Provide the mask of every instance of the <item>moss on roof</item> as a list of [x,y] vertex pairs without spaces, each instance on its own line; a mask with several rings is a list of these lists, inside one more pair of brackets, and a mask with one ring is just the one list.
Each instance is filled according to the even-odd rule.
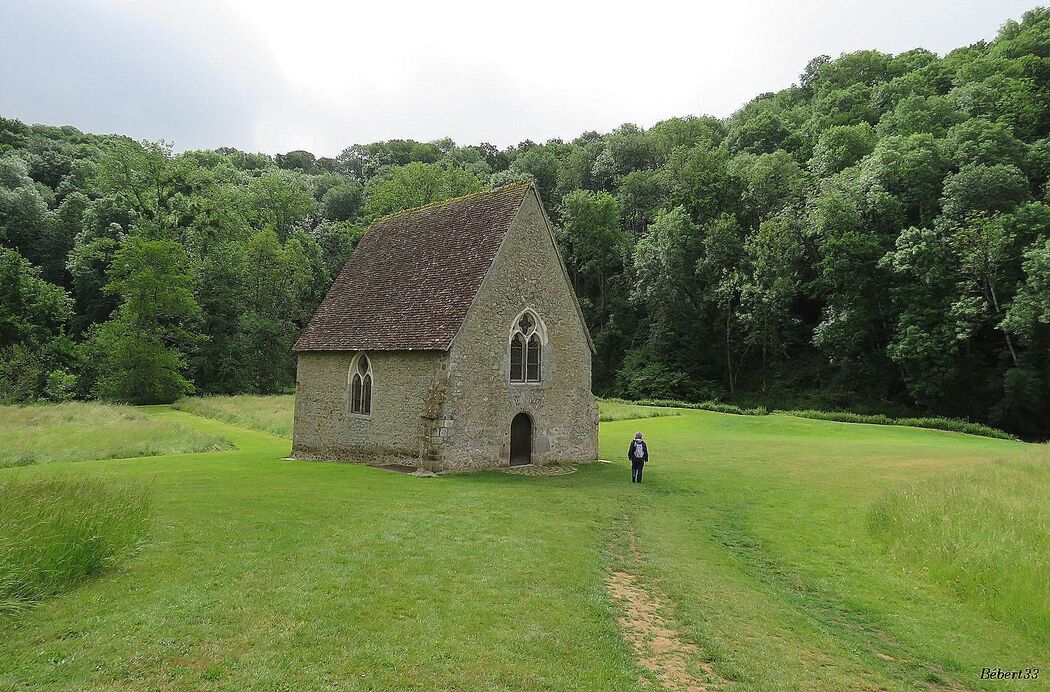
[[394,218],[411,215],[419,212],[454,204],[469,200],[480,196],[499,193],[519,188],[526,188],[532,185],[532,181],[520,181],[491,189],[470,193],[456,197],[439,200],[420,206],[391,213],[374,219],[369,226]]

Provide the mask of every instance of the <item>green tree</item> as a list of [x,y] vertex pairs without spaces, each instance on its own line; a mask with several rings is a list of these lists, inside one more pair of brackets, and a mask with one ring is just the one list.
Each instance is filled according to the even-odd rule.
[[1026,152],[1024,144],[1015,138],[1007,125],[981,118],[972,118],[951,128],[947,135],[947,144],[956,165],[962,167],[971,164],[989,165],[1004,164],[1020,168],[1024,165]]
[[548,208],[552,208],[553,196],[557,190],[559,171],[559,162],[554,152],[545,147],[534,147],[523,154],[512,162],[508,170],[509,176],[519,179],[531,179],[535,181],[544,203]]
[[620,208],[616,199],[608,193],[577,190],[565,197],[560,204],[562,223],[557,236],[575,290],[580,299],[591,326],[600,329],[609,317],[608,297],[611,283],[622,274],[627,240],[620,227]]
[[49,267],[48,276],[53,280],[59,278],[52,268],[56,266],[52,258],[62,249],[57,241],[48,199],[51,193],[29,177],[28,166],[20,157],[7,156],[0,159],[0,242],[16,249],[35,265]]
[[924,225],[932,221],[939,209],[939,199],[948,167],[939,142],[929,134],[914,134],[906,136],[890,136],[880,138],[871,155],[858,164],[860,169],[857,173],[866,188],[866,196],[876,189],[881,190],[900,201],[906,224],[910,222]]
[[292,345],[316,306],[318,279],[326,275],[319,252],[312,260],[309,249],[310,241],[297,233],[282,245],[273,230],[265,229],[253,235],[246,248],[243,303],[244,308],[239,317],[239,341],[237,349],[243,359],[240,364],[247,388],[251,391],[264,394],[277,392],[290,387],[294,382],[294,365]]
[[62,380],[71,376],[69,369],[72,365],[72,344],[66,336],[66,329],[72,313],[72,299],[62,288],[44,280],[38,268],[34,267],[15,250],[0,247],[0,402],[9,403],[24,402],[39,398],[65,398],[66,389],[48,391],[49,380]]
[[1029,189],[1028,182],[1021,171],[1012,166],[999,164],[989,166],[980,164],[969,164],[945,179],[942,204],[944,215],[947,220],[960,221],[967,216],[974,213],[1008,211],[1018,204],[1029,199]]
[[881,261],[881,265],[896,274],[901,281],[892,294],[899,315],[893,336],[887,347],[888,356],[901,367],[910,395],[922,405],[936,407],[952,394],[959,372],[957,358],[959,343],[955,326],[947,317],[950,313],[951,301],[955,291],[955,279],[952,256],[941,235],[933,230],[912,227],[900,232],[893,249]]
[[790,220],[784,217],[776,217],[762,222],[757,232],[745,241],[744,251],[748,269],[741,286],[740,307],[740,321],[743,326],[747,343],[757,346],[761,357],[761,390],[764,395],[768,390],[768,367],[770,362],[782,356],[785,348],[784,330],[795,320],[790,308],[798,287],[798,263],[802,256],[801,245],[791,226]]
[[130,210],[142,223],[165,229],[173,229],[179,225],[178,189],[176,183],[177,171],[171,160],[171,145],[164,142],[137,142],[122,137],[108,140],[96,167],[92,185],[99,194],[110,195],[119,200],[123,207]]
[[[1016,239],[1002,215],[985,216],[975,215],[953,229],[949,240],[958,261],[960,296],[952,306],[952,311],[961,327],[964,323],[970,324],[970,334],[988,321],[1003,335],[1013,366],[1019,365],[1017,352],[1009,331],[1000,326],[1006,315],[1007,302],[1013,291],[1007,286],[1009,265],[1014,261]],[[959,339],[965,335],[960,328]]]
[[105,291],[120,297],[120,305],[112,319],[93,330],[86,347],[89,359],[95,363],[93,392],[99,397],[139,404],[169,402],[192,391],[193,387],[184,375],[187,364],[186,352],[197,343],[196,324],[200,316],[200,309],[192,294],[192,282],[185,252],[177,242],[131,237],[115,254],[108,273],[110,278]]
[[480,191],[483,187],[481,181],[467,170],[453,166],[414,162],[406,165],[392,167],[369,181],[365,187],[365,210],[367,217],[376,217],[450,198]]
[[666,205],[669,193],[667,174],[665,170],[647,170],[643,171],[631,171],[620,180],[616,196],[622,210],[621,214],[624,227],[636,236],[643,232],[652,221],[656,213]]
[[288,237],[297,225],[315,213],[316,207],[313,197],[308,190],[301,174],[283,171],[269,171],[251,180],[248,186],[247,204],[249,205],[247,215],[255,228],[271,228],[281,240]]
[[321,200],[321,213],[327,219],[335,221],[348,221],[358,216],[363,206],[364,190],[362,186],[356,182],[349,183],[335,186],[326,191]]
[[883,348],[889,336],[893,318],[886,287],[892,285],[892,278],[878,262],[892,247],[893,235],[874,232],[865,222],[862,201],[848,195],[829,190],[814,200],[809,219],[809,231],[816,242],[816,272],[808,287],[812,296],[821,303],[821,320],[813,329],[812,343],[823,353],[830,363],[841,367],[847,379],[875,391],[874,383],[894,378],[888,372]]
[[696,269],[702,246],[700,230],[684,208],[676,207],[671,210],[659,214],[645,235],[636,244],[633,257],[633,269],[636,279],[633,295],[634,299],[646,305],[651,312],[680,312],[684,306],[700,312],[702,303],[701,288],[697,280]]
[[201,330],[205,338],[191,356],[190,366],[197,389],[211,393],[233,394],[250,390],[244,365],[249,357],[243,352],[240,326],[241,315],[244,310],[247,276],[251,269],[248,264],[245,242],[226,242],[211,245],[207,253],[201,256],[195,265],[193,293],[202,311]]
[[872,152],[877,140],[874,130],[866,121],[854,125],[834,126],[821,132],[809,163],[810,169],[819,176],[830,176],[856,163]]
[[756,155],[743,152],[728,163],[728,174],[738,181],[744,218],[752,225],[785,209],[800,204],[807,182],[805,175],[797,163],[786,151],[780,150],[773,153]]
[[717,320],[722,326],[721,341],[724,354],[725,376],[727,388],[731,397],[735,395],[740,370],[743,364],[743,346],[739,326],[742,288],[745,280],[743,265],[745,255],[744,232],[736,218],[729,214],[723,214],[704,228],[703,253],[697,265],[699,275],[706,281],[709,293],[717,309]]
[[1050,328],[1050,236],[1038,240],[1025,250],[1023,257],[1024,280],[1002,323],[1002,327],[1030,341],[1034,341],[1039,330]]

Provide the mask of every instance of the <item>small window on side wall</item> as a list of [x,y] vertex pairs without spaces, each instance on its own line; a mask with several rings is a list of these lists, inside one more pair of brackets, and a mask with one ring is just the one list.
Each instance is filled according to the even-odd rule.
[[510,343],[510,382],[515,383],[537,383],[541,382],[542,341],[537,328],[537,319],[527,311],[518,320],[514,327]]
[[349,391],[348,395],[349,413],[359,415],[370,415],[371,411],[372,387],[373,378],[371,364],[367,356],[362,352],[351,366],[349,374]]

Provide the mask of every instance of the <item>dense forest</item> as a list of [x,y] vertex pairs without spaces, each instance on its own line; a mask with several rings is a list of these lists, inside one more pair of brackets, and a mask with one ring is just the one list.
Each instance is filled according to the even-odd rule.
[[292,344],[370,220],[390,212],[531,178],[541,191],[596,344],[594,391],[600,395],[730,401],[752,405],[931,413],[981,420],[1026,435],[1050,436],[1050,86],[1050,11],[1039,8],[1002,27],[996,39],[956,50],[943,57],[919,48],[895,56],[869,50],[809,61],[795,86],[756,97],[729,118],[677,117],[644,129],[628,123],[611,132],[509,147],[401,140],[351,146],[332,159],[297,150],[275,156],[224,149],[173,154],[171,145],[0,119],[0,402],[93,398],[137,402],[169,401],[188,393],[278,392],[295,386]]

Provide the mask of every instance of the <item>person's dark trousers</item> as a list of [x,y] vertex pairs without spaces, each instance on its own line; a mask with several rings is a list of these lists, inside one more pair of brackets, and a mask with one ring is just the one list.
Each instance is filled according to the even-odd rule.
[[642,474],[644,466],[644,461],[635,459],[632,462],[632,482],[642,483]]

